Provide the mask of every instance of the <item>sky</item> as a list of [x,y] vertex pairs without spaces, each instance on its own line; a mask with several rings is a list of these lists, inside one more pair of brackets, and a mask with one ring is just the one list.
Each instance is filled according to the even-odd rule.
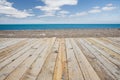
[[120,0],[0,0],[0,24],[120,24]]

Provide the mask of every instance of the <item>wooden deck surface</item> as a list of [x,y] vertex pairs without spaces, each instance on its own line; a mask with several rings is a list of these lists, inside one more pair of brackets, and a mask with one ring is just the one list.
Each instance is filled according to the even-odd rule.
[[120,80],[120,39],[119,37],[115,38],[111,37],[105,37],[107,38],[100,37],[102,38],[0,38],[0,80]]

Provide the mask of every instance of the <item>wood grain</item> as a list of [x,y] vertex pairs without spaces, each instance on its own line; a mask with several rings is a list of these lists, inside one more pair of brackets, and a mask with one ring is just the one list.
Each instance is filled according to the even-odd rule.
[[85,38],[57,38],[53,37],[51,38],[0,38],[0,80],[120,80],[120,38],[118,37],[105,37],[95,38],[91,37]]

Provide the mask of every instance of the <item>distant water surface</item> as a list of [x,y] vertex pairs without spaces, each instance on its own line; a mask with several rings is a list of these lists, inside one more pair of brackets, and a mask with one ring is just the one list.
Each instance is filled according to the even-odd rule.
[[120,28],[120,24],[0,24],[0,30],[41,30],[56,29],[95,29],[110,28]]

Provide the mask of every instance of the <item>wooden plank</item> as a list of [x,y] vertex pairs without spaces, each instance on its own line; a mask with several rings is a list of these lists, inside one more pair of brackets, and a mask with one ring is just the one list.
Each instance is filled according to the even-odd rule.
[[[105,38],[99,38],[97,39],[105,44],[110,44],[108,45],[113,46],[117,49],[120,50],[120,45],[119,47],[117,43],[117,45],[112,42],[109,42],[111,41]],[[117,48],[117,46],[118,46],[118,47]]]
[[[74,41],[72,38],[71,41],[75,54],[76,57],[82,72],[85,80],[100,80],[99,76],[97,74],[94,70],[91,65],[86,58],[80,49]],[[92,74],[91,75],[91,73],[92,73]]]
[[65,47],[65,43],[64,39],[60,39],[60,45],[58,54],[55,67],[54,73],[53,80],[68,80],[67,66],[66,61],[66,56]]
[[67,59],[67,55],[65,43],[65,39],[61,41],[63,41],[63,42],[61,46],[63,46],[61,48],[62,52],[61,50],[62,54],[62,69],[63,71],[62,76],[62,80],[69,80],[68,74],[68,70]]
[[92,38],[93,40],[97,42],[110,49],[119,54],[120,54],[120,49],[119,49],[114,46],[110,44],[106,44],[102,42],[95,38]]
[[102,40],[109,44],[109,43],[115,46],[120,47],[120,44],[116,43],[118,42],[113,41],[108,38],[103,38],[105,37],[101,38],[101,40]]
[[[47,43],[48,47],[47,45],[46,47],[42,53],[40,54],[36,60],[26,72],[22,77],[21,80],[36,80],[37,77],[42,68],[43,65],[47,57],[50,52],[52,47],[54,44],[56,38],[52,38],[52,41],[50,38],[48,45]],[[50,45],[50,46],[49,47],[49,45]]]
[[[115,50],[119,50],[119,45],[117,45],[117,41],[119,41],[119,38],[114,38],[114,40],[107,38],[79,38],[81,39],[75,38],[76,39],[67,38],[64,42],[64,38],[58,38],[57,40],[54,38],[44,38],[40,39],[34,38],[20,40],[20,42],[18,38],[12,38],[6,39],[4,38],[0,41],[4,43],[6,47],[0,50],[10,50],[10,52],[8,52],[4,55],[2,55],[6,57],[1,58],[0,61],[0,80],[84,80],[119,80],[120,78],[120,56],[117,51],[116,53]],[[23,47],[19,47],[18,42],[21,46],[22,44],[20,43],[24,41],[28,40],[27,43]],[[19,41],[14,44],[9,43],[9,40],[17,40]],[[6,41],[8,41],[8,45],[7,43]],[[114,47],[114,49],[110,48]],[[7,48],[11,47],[10,48],[10,49]]]
[[11,38],[0,38],[0,44],[2,44],[11,40],[13,39]]
[[2,45],[9,42],[13,40],[13,38],[3,38],[2,43],[1,41],[0,45]]
[[12,42],[17,41],[19,40],[14,39],[12,40],[11,40],[7,42],[1,43],[0,45],[0,49],[4,48],[12,43]]
[[77,61],[75,56],[74,53],[73,48],[69,40],[70,39],[66,39],[66,47],[67,55],[68,69],[69,80],[84,80],[84,78],[80,68]]
[[[31,42],[31,43],[25,46],[24,49],[23,49],[16,54],[15,52],[15,55],[12,56],[6,59],[5,61],[1,62],[0,69],[0,70],[6,66],[7,65],[11,63],[17,59],[21,56],[25,54],[24,53],[31,49],[33,45],[37,44],[36,43],[32,44],[34,42]],[[34,41],[35,41],[35,40],[34,39]]]
[[112,50],[99,43],[98,43],[90,38],[89,37],[89,41],[93,41],[97,47],[98,47],[102,49],[112,57],[118,60],[120,60],[120,55],[115,52]]
[[60,47],[59,48],[57,57],[55,67],[53,78],[53,80],[62,80],[62,60],[61,55],[62,57],[61,48],[61,40],[60,43]]
[[[6,48],[10,48],[9,47],[14,45],[22,41],[28,40],[26,39],[19,39],[21,40],[17,39],[14,39],[13,43],[11,40],[11,43],[6,44],[8,43],[1,45],[0,46],[2,47],[6,47],[1,49],[0,48],[0,53],[6,49]],[[10,46],[10,44],[11,44],[11,45]]]
[[114,76],[112,75],[111,74],[106,68],[103,64],[102,65],[100,61],[99,63],[99,60],[90,52],[88,48],[86,48],[84,44],[79,41],[79,39],[76,39],[76,42],[86,57],[87,59],[90,63],[94,69],[97,73],[101,80],[114,80]]
[[118,36],[117,38],[113,37],[109,37],[107,38],[117,43],[118,44],[120,44],[120,38]]
[[54,68],[56,60],[56,59],[58,52],[59,45],[59,41],[58,38],[55,42],[55,43],[52,48],[51,51],[48,56],[45,62],[44,61],[44,65],[43,65],[41,70],[36,80],[52,80],[53,78],[53,73],[54,75],[53,71],[54,73]]
[[35,48],[36,49],[24,62],[23,60],[23,64],[22,62],[12,73],[9,74],[11,75],[7,76],[8,77],[4,80],[20,80],[21,78],[24,74],[29,68],[31,65],[41,53],[47,45],[46,46],[45,42],[43,39],[44,43],[43,41],[42,44],[40,43],[39,42]]
[[31,47],[31,49],[30,49],[24,53],[22,54],[24,55],[22,55],[18,58],[15,60],[10,64],[6,66],[1,70],[0,71],[1,72],[0,75],[1,76],[0,79],[1,80],[5,79],[10,73],[22,63],[25,59],[31,55],[32,55],[32,54],[36,49],[35,48],[38,43],[38,42],[37,40],[36,44]]
[[14,39],[6,43],[2,44],[0,44],[0,50],[7,47],[12,45],[22,40],[25,40],[23,39]]
[[107,59],[102,56],[98,51],[91,46],[92,45],[88,43],[83,40],[80,41],[83,42],[85,45],[91,52],[92,53],[98,58],[96,59],[100,59],[99,60],[103,65],[104,63],[104,66],[117,78],[115,79],[120,79],[120,71],[118,67],[112,63]]
[[86,40],[93,44],[94,45],[90,45],[93,47],[101,53],[105,58],[109,59],[109,61],[110,61],[119,67],[120,67],[120,60],[117,59],[112,57],[112,56],[105,52],[101,47],[97,46],[96,45],[98,44],[93,41],[88,39]]
[[[22,49],[26,48],[29,44],[30,46],[30,44],[32,40],[30,39],[31,40],[27,40],[27,43],[25,40],[25,44],[17,49],[16,51],[16,49],[11,52],[12,53],[7,56],[1,59],[0,58],[0,63],[14,55],[15,55],[21,51],[22,51]],[[20,45],[22,45],[21,43]]]
[[0,60],[7,56],[11,54],[16,50],[20,48],[18,47],[24,46],[27,42],[28,41],[25,40],[21,41],[12,45],[8,47],[3,49],[4,50],[0,50]]

